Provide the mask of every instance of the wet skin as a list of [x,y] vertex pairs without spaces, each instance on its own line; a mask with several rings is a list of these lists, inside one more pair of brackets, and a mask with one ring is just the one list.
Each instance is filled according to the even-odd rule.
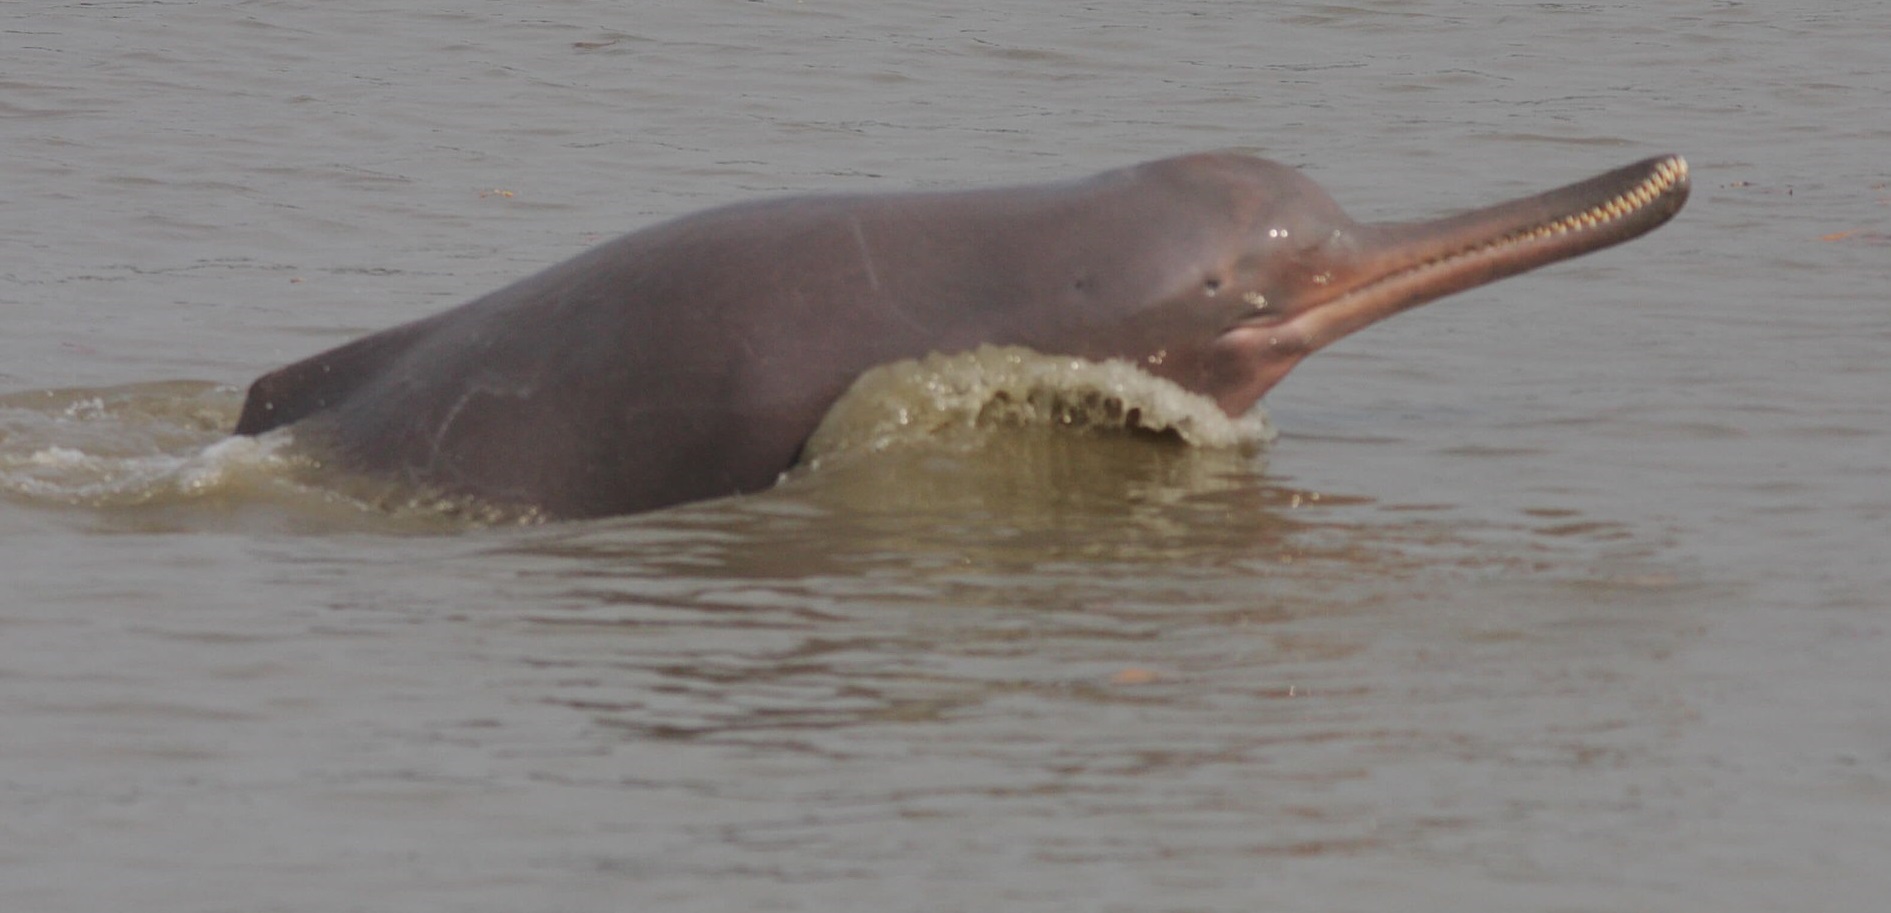
[[1306,356],[1365,326],[1438,297],[1637,237],[1673,217],[1689,194],[1687,165],[1676,156],[1651,159],[1556,190],[1434,221],[1356,224],[1317,186],[1288,166],[1228,152],[1153,161],[1074,182],[962,192],[816,196],[761,201],[705,211],[629,234],[457,308],[372,335],[267,374],[253,384],[235,433],[252,435],[293,424],[297,444],[332,466],[417,487],[565,517],[619,514],[769,487],[791,464],[828,408],[863,370],[895,360],[995,343],[1093,359],[1124,358],[1213,400],[1230,416],[1244,413]]

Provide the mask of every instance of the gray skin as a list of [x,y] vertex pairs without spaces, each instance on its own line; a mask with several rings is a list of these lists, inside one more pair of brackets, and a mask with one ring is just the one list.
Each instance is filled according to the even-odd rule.
[[570,518],[612,515],[769,487],[790,466],[828,408],[866,369],[891,361],[997,343],[1092,359],[1126,359],[1242,415],[1306,355],[1394,313],[1450,293],[1635,237],[1670,219],[1688,196],[1687,167],[1677,156],[1651,159],[1555,191],[1435,221],[1398,224],[1356,224],[1317,186],[1288,166],[1237,154],[1209,153],[1156,161],[1070,182],[990,190],[787,198],[717,208],[628,234],[458,308],[372,335],[278,370],[255,381],[235,431],[248,436],[294,424],[297,443],[332,466],[421,488]]

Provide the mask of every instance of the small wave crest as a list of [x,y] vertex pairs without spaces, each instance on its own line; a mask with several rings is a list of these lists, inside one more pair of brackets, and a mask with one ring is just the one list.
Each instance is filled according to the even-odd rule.
[[319,459],[297,446],[291,429],[280,429],[258,436],[230,436],[242,399],[242,391],[225,385],[180,381],[101,388],[29,391],[0,396],[0,497],[48,507],[81,507],[121,518],[164,516],[190,527],[218,526],[229,519],[244,525],[260,517],[301,529],[370,529],[382,531],[448,531],[474,526],[537,522],[535,511],[493,507],[469,498],[436,495],[387,482],[325,471]]
[[34,501],[101,507],[137,505],[201,497],[227,486],[235,475],[281,472],[281,441],[225,438],[240,400],[240,392],[225,385],[181,381],[106,388],[29,391],[0,397],[0,492]]
[[1097,362],[1065,356],[1048,356],[1020,347],[983,346],[970,352],[925,357],[876,367],[863,374],[828,412],[804,449],[803,463],[814,466],[833,459],[937,439],[943,433],[1011,426],[1037,426],[1165,435],[1202,448],[1255,448],[1273,439],[1275,432],[1261,408],[1231,420],[1210,400],[1120,360]]
[[32,499],[98,507],[128,506],[201,497],[232,487],[233,479],[247,475],[273,475],[292,462],[281,453],[282,439],[230,438],[191,454],[134,456],[94,454],[56,445],[24,454],[0,453],[0,490]]
[[234,438],[226,436],[240,401],[240,392],[225,385],[181,381],[108,388],[31,391],[0,396],[0,493],[35,502],[107,508],[178,502],[202,498],[269,479],[280,479],[294,458],[285,453],[286,437]]

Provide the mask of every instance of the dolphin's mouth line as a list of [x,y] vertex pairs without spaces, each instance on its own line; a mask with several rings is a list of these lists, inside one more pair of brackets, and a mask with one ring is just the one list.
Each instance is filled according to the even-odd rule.
[[[1647,226],[1620,226],[1623,222],[1656,206],[1687,187],[1690,167],[1682,156],[1672,155],[1649,162],[1647,173],[1632,185],[1578,211],[1536,221],[1485,240],[1464,245],[1393,270],[1349,288],[1341,288],[1332,297],[1280,310],[1271,302],[1259,302],[1251,314],[1232,325],[1229,330],[1246,328],[1261,329],[1285,326],[1323,311],[1346,310],[1356,302],[1373,301],[1375,309],[1383,295],[1399,297],[1394,290],[1401,286],[1422,286],[1430,277],[1472,273],[1480,261],[1499,261],[1508,256],[1521,265],[1509,270],[1496,263],[1499,272],[1472,285],[1632,237],[1659,224],[1665,217]],[[1536,253],[1523,251],[1524,246],[1549,241],[1552,249]],[[1437,295],[1417,293],[1407,305],[1420,303]]]

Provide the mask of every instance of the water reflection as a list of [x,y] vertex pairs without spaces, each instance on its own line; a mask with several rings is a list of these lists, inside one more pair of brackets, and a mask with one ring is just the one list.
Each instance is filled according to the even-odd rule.
[[[1369,502],[1275,485],[1248,457],[1122,437],[1017,432],[815,472],[767,494],[626,519],[490,534],[476,561],[502,594],[487,610],[505,618],[506,695],[583,719],[583,731],[539,760],[535,776],[590,792],[601,805],[674,797],[701,875],[764,863],[782,878],[816,877],[834,867],[876,871],[888,845],[946,851],[973,832],[1055,865],[1084,867],[1179,859],[1208,868],[1263,858],[1438,852],[1545,818],[1590,822],[1634,818],[1663,797],[1624,797],[1619,772],[1665,763],[1652,749],[1688,723],[1688,707],[1656,696],[1661,665],[1694,633],[1661,610],[1700,599],[1687,583],[1570,575],[1520,528],[1496,534]],[[1537,770],[1592,772],[1553,801],[1534,795]],[[1518,853],[1484,843],[1483,858],[1516,862]],[[636,868],[642,856],[628,851],[599,864]]]
[[1454,570],[1502,568],[1517,555],[1487,554],[1443,525],[1387,519],[1368,501],[1270,484],[1251,453],[1185,447],[1131,435],[1009,429],[946,446],[900,449],[810,473],[764,495],[597,523],[559,526],[508,534],[481,561],[516,567],[512,595],[537,637],[533,664],[560,670],[543,699],[588,713],[601,729],[637,736],[814,745],[856,729],[946,722],[1020,704],[1185,708],[1201,700],[1207,669],[1268,671],[1237,689],[1262,702],[1307,694],[1279,672],[1296,664],[1349,661],[1370,638],[1365,631],[1324,628],[1326,623],[1412,596],[1442,553],[1455,551]]

